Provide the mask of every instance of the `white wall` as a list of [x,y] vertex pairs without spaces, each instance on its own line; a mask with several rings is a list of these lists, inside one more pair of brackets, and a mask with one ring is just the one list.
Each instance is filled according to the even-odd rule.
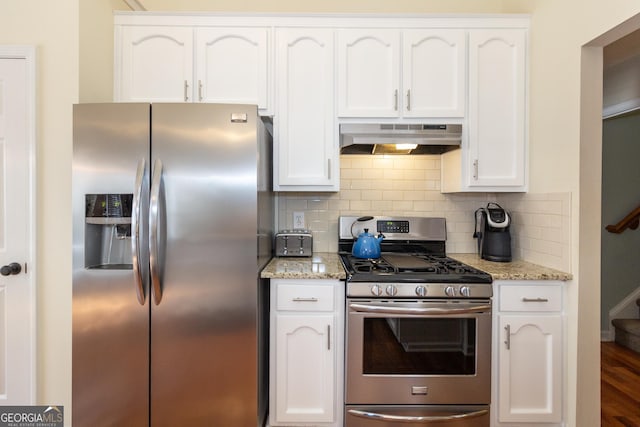
[[606,37],[594,43],[595,47],[583,50],[583,46],[640,11],[640,5],[624,1],[570,0],[551,2],[541,1],[520,1],[521,7],[529,7],[532,14],[530,130],[530,188],[532,192],[565,191],[573,193],[572,232],[572,271],[575,280],[567,286],[567,342],[568,360],[567,419],[570,426],[598,426],[600,418],[599,340],[600,274],[600,210],[602,75],[602,52],[599,46],[610,43],[615,36]]
[[0,3],[0,44],[29,44],[37,46],[37,207],[37,253],[38,265],[37,302],[38,306],[37,371],[37,403],[64,405],[66,410],[70,409],[71,399],[71,203],[70,197],[72,114],[71,106],[78,98],[78,0],[23,0],[19,1],[4,1]]

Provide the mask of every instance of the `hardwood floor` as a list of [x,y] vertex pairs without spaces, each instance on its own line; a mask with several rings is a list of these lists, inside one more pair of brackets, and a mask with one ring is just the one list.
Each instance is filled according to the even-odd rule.
[[640,426],[640,354],[612,342],[601,342],[601,426],[606,427],[636,427]]

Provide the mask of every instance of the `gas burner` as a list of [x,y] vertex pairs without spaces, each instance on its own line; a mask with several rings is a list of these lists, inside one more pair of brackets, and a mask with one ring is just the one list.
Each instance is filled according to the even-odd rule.
[[[461,299],[488,298],[492,296],[491,275],[446,256],[446,226],[444,218],[405,217],[401,218],[383,217],[372,217],[364,224],[359,224],[359,217],[340,217],[338,251],[347,276],[346,283],[346,293],[348,297],[387,298],[409,298],[413,299],[432,298]],[[377,259],[360,259],[353,256],[354,235],[353,230],[355,221],[357,227],[365,227],[383,233],[387,237],[380,243],[381,257]]]
[[363,259],[354,257],[350,254],[340,254],[349,277],[349,281],[356,282],[374,281],[383,282],[403,282],[416,283],[420,282],[443,283],[491,283],[491,277],[485,273],[444,255],[423,254],[415,253],[383,253],[380,259]]
[[395,273],[394,272],[393,266],[390,265],[382,259],[367,259],[351,258],[351,264],[357,273],[387,274]]

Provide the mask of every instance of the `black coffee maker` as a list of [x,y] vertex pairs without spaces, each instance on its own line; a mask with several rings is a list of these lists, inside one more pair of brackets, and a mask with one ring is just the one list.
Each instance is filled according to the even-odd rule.
[[511,250],[510,219],[509,213],[496,203],[488,203],[486,208],[480,208],[475,211],[475,228],[473,237],[478,239],[478,249],[482,259],[499,262],[508,262],[512,261]]

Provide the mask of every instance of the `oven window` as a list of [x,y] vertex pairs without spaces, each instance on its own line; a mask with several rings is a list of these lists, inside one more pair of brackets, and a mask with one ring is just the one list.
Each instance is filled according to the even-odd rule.
[[476,318],[448,318],[444,319],[424,318],[364,318],[363,367],[364,374],[371,374],[470,375],[475,374],[476,362]]

